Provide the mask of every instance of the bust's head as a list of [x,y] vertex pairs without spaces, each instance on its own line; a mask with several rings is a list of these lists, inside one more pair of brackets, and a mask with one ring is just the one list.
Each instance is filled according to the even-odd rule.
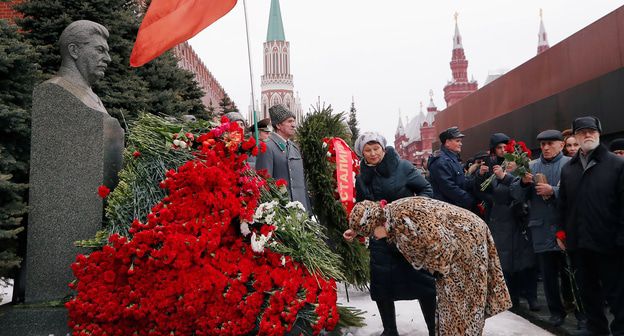
[[100,24],[86,20],[80,20],[71,23],[63,31],[59,39],[59,43],[62,60],[61,68],[71,72],[77,72],[89,86],[93,85],[99,78],[103,77],[108,63],[111,59],[108,53],[109,49],[107,42],[109,34],[108,30]]

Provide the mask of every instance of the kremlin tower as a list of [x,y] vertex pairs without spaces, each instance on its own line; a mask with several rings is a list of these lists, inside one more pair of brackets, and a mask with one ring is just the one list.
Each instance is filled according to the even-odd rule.
[[540,9],[540,23],[538,37],[538,41],[537,54],[539,54],[548,49],[549,49],[549,43],[548,45],[547,35],[544,26],[542,9]]
[[468,62],[465,56],[462,41],[457,22],[458,13],[455,13],[455,33],[453,39],[452,59],[450,63],[453,78],[444,88],[444,98],[448,106],[450,106],[464,97],[477,90],[478,86],[477,82],[473,80],[468,81],[467,76],[467,72]]
[[[264,56],[263,67],[264,71],[261,80],[261,110],[258,115],[258,120],[269,117],[268,109],[276,104],[282,104],[295,114],[297,121],[301,121],[302,117],[302,110],[299,98],[294,96],[293,91],[293,77],[290,71],[290,43],[286,41],[284,31],[280,9],[279,0],[271,0],[271,4],[266,42],[263,43]],[[253,116],[250,115],[249,122],[253,121]]]

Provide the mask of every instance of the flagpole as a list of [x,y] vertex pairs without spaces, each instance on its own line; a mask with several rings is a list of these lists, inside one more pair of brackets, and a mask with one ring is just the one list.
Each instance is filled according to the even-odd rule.
[[255,131],[254,133],[255,137],[256,145],[259,146],[259,142],[257,120],[256,112],[255,108],[255,104],[254,85],[251,54],[250,45],[250,40],[248,22],[247,8],[246,4],[246,0],[243,0],[244,13],[246,33],[247,42],[248,58],[250,79],[252,104],[253,128]]

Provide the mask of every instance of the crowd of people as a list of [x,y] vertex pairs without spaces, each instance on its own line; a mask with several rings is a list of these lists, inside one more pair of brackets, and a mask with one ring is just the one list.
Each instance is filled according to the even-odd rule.
[[[596,117],[581,117],[574,120],[570,130],[545,130],[538,134],[539,154],[530,161],[527,174],[515,174],[516,164],[504,161],[505,147],[511,139],[504,133],[492,133],[487,151],[479,152],[464,163],[460,158],[464,136],[458,127],[452,127],[439,134],[441,148],[430,157],[424,172],[402,159],[381,134],[374,132],[364,132],[357,139],[354,148],[361,160],[361,171],[355,183],[357,201],[390,202],[412,196],[430,197],[472,211],[485,221],[493,238],[509,295],[515,309],[523,298],[531,311],[543,310],[537,299],[538,281],[541,277],[552,326],[561,326],[570,312],[576,317],[579,335],[624,335],[624,279],[620,276],[624,269],[624,139],[613,140],[608,148],[600,143],[601,125]],[[385,226],[373,227],[369,242],[371,274],[370,295],[377,305],[384,329],[382,335],[398,335],[394,301],[418,299],[430,335],[436,334],[436,277],[425,268],[417,269],[388,241]],[[260,132],[269,149],[253,162],[257,169],[267,169],[273,177],[287,179],[291,200],[299,200],[310,210],[310,202],[306,191],[301,152],[294,142],[296,119],[284,106],[270,108],[270,119],[261,121],[251,132]],[[351,242],[356,235],[350,228],[343,237]],[[604,308],[609,308],[613,318],[609,325]],[[489,179],[493,181],[484,188],[482,183]],[[229,118],[236,121],[237,114]]]
[[[624,139],[613,140],[608,148],[600,143],[601,125],[596,117],[583,117],[575,119],[569,131],[545,130],[536,137],[541,154],[529,163],[529,172],[518,177],[514,173],[516,164],[504,162],[505,145],[512,139],[503,133],[491,134],[488,154],[478,153],[466,164],[462,165],[460,155],[464,136],[456,126],[440,133],[441,151],[428,161],[430,181],[436,198],[476,212],[487,222],[495,241],[505,278],[514,306],[518,306],[521,298],[526,299],[530,310],[542,310],[537,301],[538,276],[542,278],[547,306],[551,316],[549,322],[554,326],[562,325],[568,313],[574,313],[580,335],[624,335],[624,281],[620,276],[624,268],[624,155]],[[614,316],[610,326],[605,313],[605,303]],[[492,175],[496,175],[492,183],[483,190],[482,183]]]

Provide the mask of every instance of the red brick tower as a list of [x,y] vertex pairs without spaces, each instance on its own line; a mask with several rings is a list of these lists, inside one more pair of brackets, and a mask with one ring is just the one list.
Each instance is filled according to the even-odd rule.
[[541,8],[539,13],[540,17],[540,24],[538,36],[538,41],[537,54],[539,54],[548,49],[549,49],[549,44],[547,38],[547,34],[544,27],[543,18],[543,13]]
[[453,39],[452,59],[450,63],[453,78],[444,88],[444,98],[448,106],[450,106],[464,97],[477,90],[478,86],[477,82],[473,80],[468,81],[467,72],[468,62],[465,56],[462,41],[457,22],[458,13],[455,13],[455,33]]

